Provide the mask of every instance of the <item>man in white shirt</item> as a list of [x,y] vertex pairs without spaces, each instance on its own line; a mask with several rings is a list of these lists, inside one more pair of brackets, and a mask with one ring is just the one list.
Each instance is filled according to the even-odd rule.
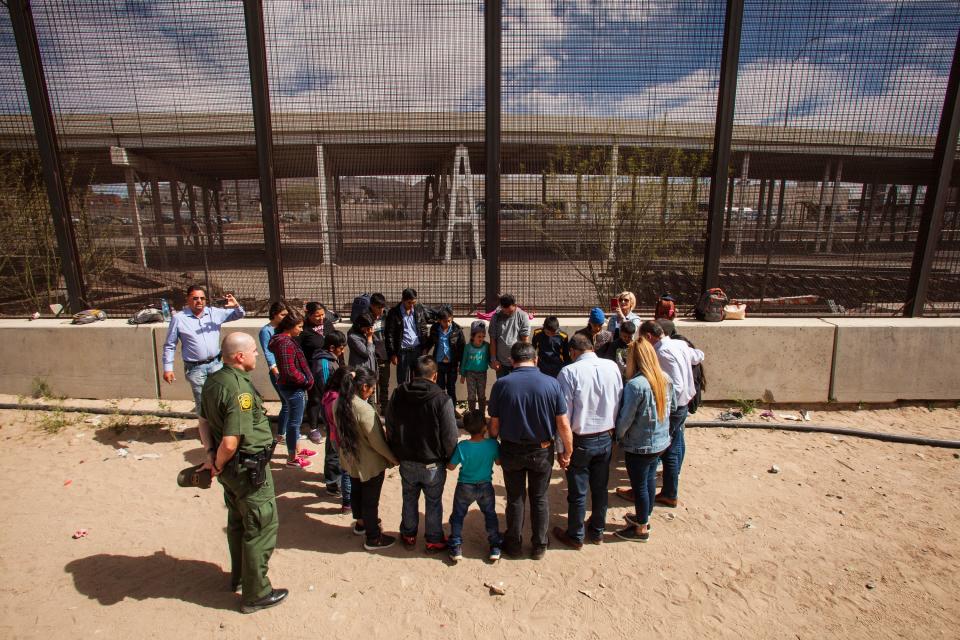
[[[562,369],[557,378],[568,408],[568,414],[573,434],[573,449],[566,472],[568,488],[568,521],[566,530],[558,526],[553,528],[554,537],[570,548],[580,549],[585,541],[595,544],[602,543],[608,503],[608,484],[613,432],[623,388],[622,376],[615,362],[597,357],[592,340],[583,334],[576,334],[570,339],[569,350],[573,362]],[[585,528],[586,501],[588,490],[591,495],[592,511],[589,523]]]
[[688,414],[688,404],[696,394],[692,365],[700,364],[704,359],[703,351],[692,348],[683,341],[672,339],[665,335],[661,326],[655,321],[645,321],[640,328],[641,337],[651,343],[656,350],[661,368],[670,377],[678,398],[677,407],[671,407],[670,422],[671,445],[660,455],[663,466],[663,487],[654,499],[657,504],[673,508],[678,505],[678,483],[685,452],[684,424]]

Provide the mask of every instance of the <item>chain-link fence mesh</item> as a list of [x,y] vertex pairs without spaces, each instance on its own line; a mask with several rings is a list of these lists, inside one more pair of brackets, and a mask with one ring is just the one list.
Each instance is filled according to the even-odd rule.
[[925,191],[921,181],[933,150],[960,18],[956,8],[943,3],[809,2],[746,0],[738,78],[731,188],[726,214],[720,284],[730,296],[751,300],[751,311],[792,314],[800,310],[827,314],[892,315],[903,309]]
[[[503,3],[503,106],[499,241],[501,289],[537,313],[581,313],[627,289],[635,292],[642,310],[668,292],[689,310],[701,287],[725,4],[719,0],[585,2],[508,0]],[[484,305],[485,239],[484,9],[481,0],[419,2],[266,0],[263,4],[283,277],[288,299],[321,301],[343,313],[358,293],[382,291],[392,303],[411,285],[428,304],[450,304],[461,314]],[[730,296],[750,300],[752,314],[894,315],[902,310],[960,16],[956,2],[746,0],[719,281]],[[262,312],[270,300],[243,3],[232,1],[73,2],[33,0],[33,11],[91,305],[122,313],[168,297],[179,304],[186,283],[205,283],[214,297],[233,291],[252,312]],[[3,187],[2,313],[29,313],[66,300],[10,17],[0,12],[0,177]],[[930,283],[928,313],[960,312],[960,219],[956,189],[950,193]]]

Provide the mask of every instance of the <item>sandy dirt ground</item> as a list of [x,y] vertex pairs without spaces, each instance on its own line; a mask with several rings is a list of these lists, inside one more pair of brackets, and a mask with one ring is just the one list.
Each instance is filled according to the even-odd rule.
[[[238,597],[229,591],[222,491],[178,488],[174,479],[179,470],[201,458],[194,426],[183,420],[8,410],[0,412],[0,459],[7,488],[0,495],[4,524],[0,539],[0,638],[357,638],[596,638],[657,636],[667,638],[957,638],[960,630],[960,462],[954,450],[885,443],[840,436],[728,429],[689,428],[679,509],[655,509],[651,539],[646,545],[622,541],[608,534],[604,545],[575,551],[553,545],[543,561],[505,559],[488,564],[481,516],[474,508],[466,518],[464,561],[453,566],[443,557],[398,546],[370,554],[350,531],[351,520],[322,489],[320,462],[304,472],[284,469],[278,454],[274,466],[281,525],[269,573],[275,585],[292,590],[287,603],[249,616],[238,613]],[[877,410],[815,411],[812,422],[960,440],[960,409],[910,406]],[[389,471],[380,507],[387,532],[396,532],[400,514],[400,483],[396,469]],[[613,487],[628,484],[619,451],[611,471],[608,533],[620,526],[629,505],[611,494]],[[556,469],[550,492],[552,524],[566,524],[566,496],[564,476]],[[504,582],[505,596],[489,595],[487,582]],[[503,491],[499,473],[495,478],[503,527]],[[448,478],[445,505],[448,515],[455,480]],[[712,419],[720,408],[706,408],[692,418]],[[124,401],[119,406],[147,406],[151,403]],[[82,527],[90,532],[82,539],[71,538]]]

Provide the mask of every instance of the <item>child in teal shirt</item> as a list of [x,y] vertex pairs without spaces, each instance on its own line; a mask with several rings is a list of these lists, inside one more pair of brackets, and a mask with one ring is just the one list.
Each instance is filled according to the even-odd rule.
[[470,434],[471,438],[458,444],[447,468],[451,471],[461,466],[453,502],[453,508],[450,519],[450,535],[448,539],[449,554],[454,563],[462,559],[462,530],[465,516],[471,504],[475,501],[484,515],[488,541],[490,548],[489,559],[494,562],[500,559],[502,539],[499,532],[499,523],[495,508],[495,494],[492,482],[493,464],[499,464],[499,446],[496,440],[486,437],[486,425],[483,413],[471,410],[463,417],[464,429]]
[[483,416],[486,408],[486,397],[487,371],[489,367],[489,344],[485,342],[486,334],[484,321],[478,320],[471,323],[471,339],[464,347],[460,366],[461,382],[466,385],[468,397],[468,411],[478,410]]

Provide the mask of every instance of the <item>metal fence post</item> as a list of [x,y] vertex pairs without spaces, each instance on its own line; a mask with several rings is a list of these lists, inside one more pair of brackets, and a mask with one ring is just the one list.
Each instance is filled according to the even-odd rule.
[[905,316],[914,317],[922,316],[926,302],[932,265],[943,226],[946,201],[949,192],[960,127],[960,34],[958,36],[944,100],[932,164],[931,182],[927,187],[923,205],[910,275],[904,312]]
[[485,302],[487,312],[496,308],[500,291],[500,226],[499,222],[500,204],[501,119],[502,57],[502,0],[488,0],[484,6],[485,58],[485,236],[486,247],[485,268]]
[[739,54],[744,5],[743,0],[727,0],[725,17],[723,47],[719,82],[716,123],[711,168],[711,178],[703,273],[703,290],[717,286],[722,248],[723,226],[734,112]]
[[8,6],[21,65],[25,87],[30,107],[47,195],[60,257],[60,263],[67,292],[69,310],[78,312],[89,306],[77,242],[71,215],[67,190],[65,185],[58,141],[33,18],[29,0],[9,0]]
[[269,290],[269,297],[274,300],[283,299],[285,294],[281,254],[279,222],[276,207],[276,187],[274,171],[272,128],[267,70],[262,0],[244,0],[245,26],[249,62],[259,179],[261,208]]

